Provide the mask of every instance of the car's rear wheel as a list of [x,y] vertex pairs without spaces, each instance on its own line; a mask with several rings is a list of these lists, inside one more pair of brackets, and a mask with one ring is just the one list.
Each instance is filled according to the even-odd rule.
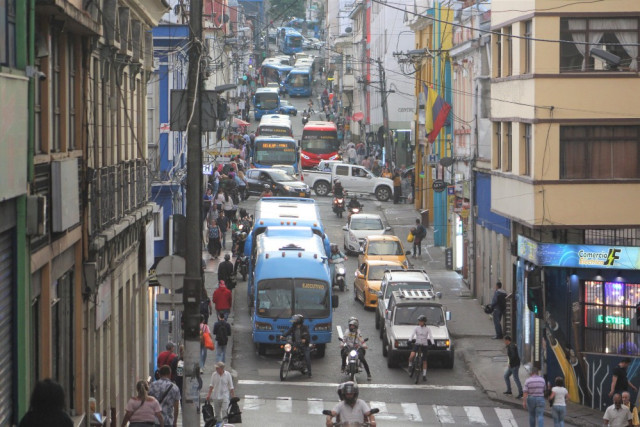
[[384,202],[390,199],[391,195],[391,190],[389,187],[385,186],[379,186],[375,193],[377,200]]

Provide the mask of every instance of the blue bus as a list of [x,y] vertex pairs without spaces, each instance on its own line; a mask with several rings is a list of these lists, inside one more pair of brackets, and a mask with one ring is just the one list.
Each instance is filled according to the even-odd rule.
[[267,227],[265,232],[257,236],[254,252],[254,256],[256,260],[254,273],[255,289],[253,296],[254,303],[252,319],[252,337],[260,355],[264,355],[270,345],[278,345],[278,337],[291,326],[290,319],[293,314],[303,314],[311,336],[311,343],[315,344],[317,354],[321,357],[325,355],[326,344],[331,342],[332,328],[332,309],[338,306],[338,295],[332,295],[332,288],[328,262],[324,250],[324,240],[309,227],[276,227]]
[[308,97],[312,97],[313,73],[313,67],[308,65],[298,67],[297,64],[288,74],[284,83],[285,90],[291,98],[295,96]]
[[299,173],[298,162],[298,150],[296,140],[290,137],[268,136],[259,136],[255,138],[253,160],[254,165],[258,168],[269,168],[275,165],[288,165],[293,166],[295,173]]
[[287,74],[295,67],[287,64],[283,64],[279,58],[266,58],[262,63],[259,70],[260,82],[262,86],[266,86],[270,82],[276,82],[279,84],[286,79]]
[[303,51],[302,43],[302,36],[299,32],[292,28],[288,27],[282,27],[278,29],[278,34],[277,41],[278,49],[285,54],[289,55]]
[[279,88],[263,87],[257,89],[253,98],[255,120],[260,120],[264,114],[278,114],[280,106]]

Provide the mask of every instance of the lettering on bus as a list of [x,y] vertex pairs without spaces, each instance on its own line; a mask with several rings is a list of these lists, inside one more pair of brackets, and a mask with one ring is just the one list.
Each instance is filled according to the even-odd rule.
[[260,144],[260,148],[265,149],[283,149],[285,152],[290,151],[294,151],[294,149],[287,143],[268,142],[264,142]]
[[301,287],[304,289],[309,289],[324,290],[325,288],[325,286],[321,284],[311,283],[302,283]]
[[286,128],[266,127],[261,127],[259,131],[263,134],[268,133],[279,134],[288,135],[290,131]]
[[334,134],[324,135],[326,134],[313,134],[311,135],[307,135],[303,136],[303,139],[316,139],[332,140],[336,139],[336,135]]

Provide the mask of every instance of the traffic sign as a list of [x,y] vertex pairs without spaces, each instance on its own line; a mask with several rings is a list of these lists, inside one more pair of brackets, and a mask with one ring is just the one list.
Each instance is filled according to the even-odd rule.
[[183,311],[184,309],[183,298],[183,294],[160,294],[162,293],[156,295],[156,309],[159,311],[172,311],[176,310]]
[[166,256],[160,260],[156,269],[156,274],[158,282],[167,289],[175,290],[183,288],[184,277],[186,270],[186,266],[185,259],[179,256],[173,255]]
[[436,154],[429,154],[428,157],[428,161],[427,159],[428,164],[437,164],[439,160],[439,156]]

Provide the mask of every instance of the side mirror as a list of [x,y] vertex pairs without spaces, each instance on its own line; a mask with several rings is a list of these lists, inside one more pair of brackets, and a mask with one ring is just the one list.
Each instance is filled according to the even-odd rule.
[[346,225],[342,227],[343,232],[344,231],[348,231],[348,227]]
[[363,279],[364,278],[364,274],[358,270],[355,273],[355,277],[359,279]]
[[442,292],[436,292],[436,296],[438,299],[442,299]]
[[389,227],[388,225],[386,228],[385,226],[385,231],[390,231],[391,229],[390,225]]
[[359,254],[364,254],[364,248],[362,247],[360,247],[358,251]]
[[382,299],[383,295],[384,294],[380,291],[377,292],[377,297],[380,299]]
[[450,321],[452,317],[450,311],[446,311],[445,314],[445,319],[448,321]]
[[333,294],[332,297],[332,308],[338,308],[339,304],[339,299],[338,295]]
[[372,179],[372,176],[371,175],[367,175],[366,178],[368,179]]
[[407,251],[406,250],[405,255],[411,255],[411,251]]

